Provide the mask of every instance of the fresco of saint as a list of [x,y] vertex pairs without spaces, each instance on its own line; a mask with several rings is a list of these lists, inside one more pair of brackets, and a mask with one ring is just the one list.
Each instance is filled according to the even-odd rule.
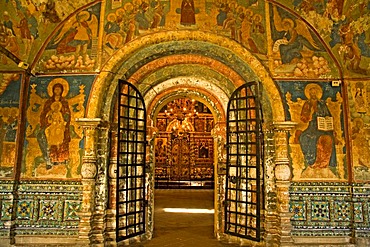
[[192,0],[183,0],[181,6],[181,17],[180,24],[185,26],[194,25],[196,24],[195,15],[195,10],[194,1]]
[[45,168],[51,169],[53,165],[64,164],[68,162],[69,158],[69,154],[70,130],[69,128],[70,124],[71,113],[68,102],[65,98],[66,90],[62,84],[54,81],[53,85],[49,85],[53,91],[49,92],[50,98],[45,103],[40,116],[40,131],[37,137],[40,147],[40,148],[47,163]]
[[328,119],[332,119],[332,116],[325,102],[321,98],[322,94],[322,90],[320,86],[314,83],[306,85],[305,92],[307,99],[303,106],[301,114],[301,120],[305,123],[309,123],[307,128],[299,134],[299,139],[306,163],[313,168],[319,168],[336,167],[336,157],[334,133],[333,128],[321,129],[319,124],[320,117]]
[[[31,86],[27,111],[27,127],[25,143],[25,160],[23,164],[22,171],[24,177],[75,178],[80,175],[81,163],[81,148],[82,129],[75,120],[84,116],[84,109],[85,96],[84,85],[72,84],[64,78],[58,77],[49,80],[44,78],[35,81]],[[36,87],[38,86],[40,95],[37,93]],[[50,97],[40,97],[47,94]]]
[[286,18],[281,17],[278,11],[276,6],[273,6],[274,27],[275,26],[277,32],[283,32],[283,38],[275,41],[279,44],[279,50],[281,58],[282,63],[285,64],[289,63],[297,59],[303,58],[302,53],[303,48],[305,47],[312,51],[316,51],[320,50],[320,48],[314,39],[306,25],[302,21],[298,19]]

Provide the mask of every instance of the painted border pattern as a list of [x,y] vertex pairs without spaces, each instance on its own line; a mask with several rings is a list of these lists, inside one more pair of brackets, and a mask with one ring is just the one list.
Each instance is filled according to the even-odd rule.
[[370,237],[370,189],[366,184],[330,182],[314,182],[300,183],[296,182],[291,184],[290,191],[291,198],[290,205],[290,212],[293,213],[291,220],[293,228],[292,233],[293,236],[321,236],[326,237],[333,236],[350,236],[354,233],[357,237]]
[[[0,181],[0,236],[8,236],[10,227],[12,224],[12,218],[15,218],[15,223],[17,235],[78,235],[78,230],[79,218],[78,213],[81,209],[82,197],[82,186],[80,182],[76,181],[20,181],[18,188],[19,199],[15,202],[13,193],[14,181]],[[16,203],[15,212],[13,214],[13,203]]]

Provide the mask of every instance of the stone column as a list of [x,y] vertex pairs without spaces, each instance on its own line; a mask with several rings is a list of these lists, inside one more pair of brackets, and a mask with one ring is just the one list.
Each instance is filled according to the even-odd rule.
[[108,172],[107,165],[108,167],[109,141],[109,126],[108,122],[104,121],[100,121],[100,122],[96,129],[97,133],[96,134],[97,138],[96,143],[97,163],[96,161],[97,173],[95,180],[95,206],[93,211],[92,230],[92,234],[91,238],[96,247],[97,245],[104,246],[105,241],[104,236],[106,224],[105,223],[105,216],[107,207],[108,197]]
[[106,219],[105,240],[107,246],[116,246],[116,194],[117,172],[117,159],[118,131],[117,133],[118,127],[116,123],[111,126],[111,134],[110,132],[111,139],[110,156],[110,160],[108,168],[108,187],[109,185],[108,192],[108,207],[106,211]]
[[97,152],[96,148],[97,136],[97,128],[101,120],[97,118],[95,119],[80,118],[76,120],[83,129],[85,137],[85,146],[82,160],[82,164],[81,173],[82,177],[81,182],[82,182],[83,190],[82,207],[79,213],[80,220],[79,227],[79,239],[85,244],[90,244],[90,240],[92,228],[92,220],[93,212],[95,208],[94,202],[95,194],[95,179],[97,172]]
[[146,186],[146,196],[145,200],[148,202],[147,211],[147,215],[146,220],[147,228],[145,236],[142,240],[148,240],[152,239],[154,230],[154,201],[155,179],[155,159],[154,155],[155,143],[155,139],[158,133],[158,129],[154,125],[153,121],[150,119],[148,119],[147,124],[147,133],[146,140],[148,144],[146,152],[146,181],[145,180]]
[[261,215],[261,222],[263,225],[264,235],[264,239],[266,243],[266,246],[278,246],[280,242],[280,222],[278,214],[277,205],[277,199],[275,175],[274,173],[275,167],[274,156],[275,158],[275,149],[274,134],[273,127],[269,125],[269,128],[264,130],[265,150],[264,173],[265,211]]
[[225,214],[223,204],[224,206],[225,196],[226,170],[226,122],[217,122],[213,128],[211,133],[214,139],[214,155],[215,155],[214,159],[215,163],[214,170],[214,182],[215,196],[214,201],[215,205],[214,222],[214,230],[215,236],[219,239],[224,238],[224,219]]
[[292,226],[290,220],[293,214],[289,210],[289,204],[290,200],[289,187],[291,182],[292,174],[288,150],[288,135],[289,131],[295,127],[296,123],[292,122],[274,122],[274,131],[275,147],[276,151],[275,156],[275,172],[276,184],[277,206],[278,215],[280,219],[280,246],[294,246],[293,240],[291,236],[291,232]]

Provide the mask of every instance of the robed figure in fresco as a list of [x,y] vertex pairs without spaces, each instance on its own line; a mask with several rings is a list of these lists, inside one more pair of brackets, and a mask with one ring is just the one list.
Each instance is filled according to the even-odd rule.
[[283,33],[283,35],[280,39],[276,40],[276,45],[278,45],[279,52],[281,57],[281,62],[284,64],[294,62],[298,59],[303,58],[302,51],[304,47],[312,51],[320,51],[321,48],[316,42],[310,31],[302,20],[298,19],[294,19],[280,16],[279,12],[276,6],[273,6],[273,14],[274,26],[277,31]]
[[301,122],[308,123],[308,127],[300,133],[299,140],[306,163],[308,165],[312,168],[321,168],[336,167],[336,158],[335,141],[332,120],[332,116],[325,102],[321,98],[322,94],[322,90],[320,86],[316,84],[308,84],[305,89],[305,94],[308,99],[304,104],[301,113]]
[[181,17],[180,24],[185,26],[194,25],[196,24],[195,17],[195,10],[194,1],[192,0],[183,0],[181,6]]
[[71,141],[70,132],[70,127],[71,113],[68,102],[64,97],[63,93],[65,89],[61,83],[55,83],[52,87],[51,97],[45,102],[43,109],[40,115],[40,130],[37,139],[46,163],[46,169],[51,169],[53,165],[66,164],[69,159],[69,142]]
[[[85,85],[82,85],[82,79],[74,79],[81,83],[80,85],[70,84],[67,79],[59,77],[51,77],[50,79],[46,78],[40,78],[34,81],[30,86],[29,104],[27,108],[27,125],[25,145],[25,158],[22,164],[22,171],[24,178],[79,178],[81,171],[81,141],[83,134],[83,129],[79,127],[76,119],[84,117],[85,107],[84,108],[85,96]],[[36,92],[38,86],[40,95]],[[48,95],[48,97],[43,96]]]

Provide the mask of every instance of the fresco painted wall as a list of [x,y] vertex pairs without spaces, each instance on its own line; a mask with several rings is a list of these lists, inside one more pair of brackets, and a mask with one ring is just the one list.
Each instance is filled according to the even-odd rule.
[[63,24],[56,29],[56,31],[47,44],[44,52],[38,64],[38,69],[45,72],[66,71],[93,71],[97,66],[97,60],[99,48],[99,40],[98,36],[99,30],[99,21],[101,4],[98,3],[75,13],[67,18]]
[[[31,0],[27,1],[21,0],[2,0],[0,17],[1,17],[0,33],[1,45],[5,47],[22,60],[31,64],[44,43],[53,32],[56,27],[72,13],[87,4],[95,1],[87,0],[79,0],[73,1],[61,0],[41,1]],[[17,68],[15,64],[10,62],[6,62],[5,59],[1,61],[4,69],[13,69]]]
[[200,30],[208,32],[212,32],[229,37],[255,53],[267,55],[267,39],[265,25],[264,3],[260,0],[246,1],[201,0],[145,1],[125,0],[117,1],[107,1],[105,17],[103,44],[104,58],[108,58],[117,50],[121,48],[127,43],[140,36],[156,32],[172,30]]
[[293,169],[293,180],[297,181],[312,180],[330,180],[335,181],[348,179],[348,168],[345,160],[346,152],[343,113],[343,102],[342,93],[340,87],[333,87],[331,83],[315,82],[288,82],[280,81],[279,85],[281,89],[286,103],[285,107],[290,120],[299,123],[291,133],[289,140]]
[[[138,37],[156,32],[172,30],[202,30],[231,38],[256,55],[276,77],[313,78],[338,78],[340,73],[337,68],[338,64],[343,68],[345,77],[363,77],[369,75],[370,49],[368,45],[370,39],[368,23],[370,4],[365,1],[358,1],[354,4],[350,4],[351,1],[335,0],[313,3],[309,1],[278,1],[286,7],[273,3],[266,5],[263,0],[241,1],[203,0],[144,1],[122,0],[107,0],[103,9],[100,1],[81,0],[72,2],[64,0],[37,1],[5,0],[0,32],[1,44],[18,57],[33,64],[36,57],[38,70],[46,72],[67,71],[93,71],[110,58],[114,52]],[[5,58],[1,58],[4,68],[16,69],[18,67]],[[100,22],[100,16],[104,16],[104,23]],[[102,52],[101,62],[97,53]]]
[[325,45],[322,44],[316,33],[301,19],[286,10],[271,4],[270,6],[271,26],[271,36],[272,40],[271,49],[271,56],[273,60],[273,64],[271,69],[276,76],[283,77],[289,77],[298,78],[302,77],[311,78],[319,78],[338,77],[338,72],[335,68],[335,64],[326,49]]
[[22,178],[80,178],[82,143],[82,130],[75,121],[76,118],[84,117],[87,99],[95,76],[76,76],[52,77],[48,76],[31,79],[30,87],[29,100],[27,108],[27,127],[24,148],[24,155],[22,169]]
[[340,63],[346,77],[359,77],[368,76],[370,73],[369,61],[370,63],[370,49],[369,45],[370,35],[369,29],[370,5],[369,1],[364,0],[354,1],[335,0],[325,1],[314,1],[298,0],[294,1],[280,0],[281,3],[294,10],[314,27],[331,50]]
[[369,119],[370,111],[370,86],[369,81],[360,80],[358,81],[353,81],[349,82],[348,93],[349,102],[350,120],[352,152],[354,179],[358,181],[370,181],[370,154],[370,133],[370,117]]
[[1,85],[0,86],[0,179],[5,178],[12,178],[14,175],[14,168],[16,163],[17,143],[18,132],[19,116],[20,98],[20,94],[22,75],[15,73],[1,73],[0,76]]

